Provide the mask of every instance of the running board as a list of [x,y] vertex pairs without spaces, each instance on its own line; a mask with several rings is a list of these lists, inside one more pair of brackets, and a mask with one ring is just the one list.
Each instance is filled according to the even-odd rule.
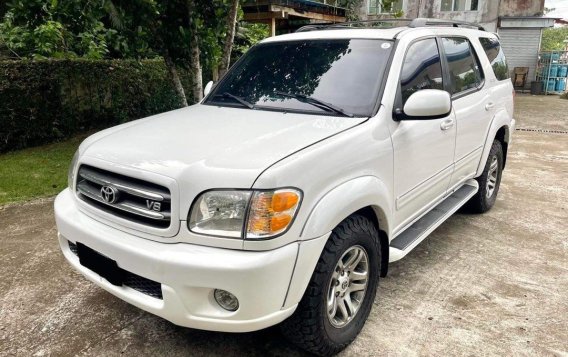
[[479,186],[476,180],[470,180],[450,195],[430,211],[393,239],[390,243],[389,258],[389,262],[394,262],[402,258],[422,241],[439,226],[451,216],[471,198],[478,191]]

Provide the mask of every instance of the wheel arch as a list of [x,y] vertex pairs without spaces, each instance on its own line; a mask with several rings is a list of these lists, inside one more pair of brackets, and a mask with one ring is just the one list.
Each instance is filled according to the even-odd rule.
[[390,212],[392,212],[392,199],[386,186],[381,180],[374,176],[362,176],[343,183],[337,186],[328,192],[315,204],[306,221],[302,229],[301,236],[302,240],[310,239],[321,236],[329,232],[345,219],[351,215],[358,212],[366,215],[373,220],[376,225],[388,235],[390,231]]
[[388,274],[389,252],[389,242],[388,235],[385,230],[381,229],[381,221],[385,222],[384,212],[381,207],[374,205],[376,206],[368,206],[364,207],[353,213],[349,216],[356,214],[361,215],[365,217],[371,221],[375,226],[379,234],[380,243],[381,251],[381,258],[380,277],[384,277]]
[[509,132],[509,126],[505,125],[502,125],[498,130],[495,136],[495,140],[498,140],[501,144],[503,151],[503,168],[504,170],[506,164],[507,158],[507,154],[509,142],[510,133]]
[[482,173],[494,140],[498,140],[502,144],[504,157],[504,165],[505,163],[509,144],[511,140],[512,130],[514,126],[514,121],[509,116],[506,111],[500,111],[494,117],[488,131],[480,161],[477,168],[476,177],[480,176]]

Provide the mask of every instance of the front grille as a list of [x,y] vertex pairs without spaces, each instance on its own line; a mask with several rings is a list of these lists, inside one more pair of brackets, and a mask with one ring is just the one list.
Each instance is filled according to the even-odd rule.
[[[144,294],[159,299],[163,299],[161,287],[161,284],[152,280],[142,277],[138,275],[122,269],[124,276],[124,280],[123,285],[127,286]],[[78,249],[76,244],[70,241],[68,241],[69,248],[74,255],[78,256]]]
[[78,249],[76,244],[70,241],[68,241],[68,244],[71,251],[74,255],[78,256]]
[[127,286],[142,293],[159,299],[163,299],[161,287],[161,284],[154,281],[126,271],[125,272],[125,280],[123,285]]
[[170,191],[163,186],[89,166],[83,165],[78,169],[76,189],[79,198],[97,208],[122,218],[146,225],[158,228],[169,228],[171,221],[171,198]]

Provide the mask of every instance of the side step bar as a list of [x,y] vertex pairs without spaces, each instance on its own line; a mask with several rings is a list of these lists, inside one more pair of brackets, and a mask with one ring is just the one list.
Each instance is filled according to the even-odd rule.
[[409,252],[428,236],[432,232],[452,215],[472,197],[478,191],[479,186],[476,180],[469,180],[462,187],[455,191],[430,211],[415,222],[408,228],[393,239],[390,243],[389,262],[393,262],[403,258]]

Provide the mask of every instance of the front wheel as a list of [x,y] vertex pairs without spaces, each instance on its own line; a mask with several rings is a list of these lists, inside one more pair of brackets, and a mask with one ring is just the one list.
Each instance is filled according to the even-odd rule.
[[321,356],[332,355],[342,350],[355,339],[362,328],[369,314],[375,297],[378,281],[380,262],[380,245],[378,232],[373,223],[363,216],[353,215],[342,222],[334,229],[320,257],[307,289],[294,314],[281,325],[283,333],[287,338],[300,347],[308,351]]
[[467,203],[466,208],[470,211],[476,213],[483,213],[489,211],[494,205],[500,186],[503,167],[503,152],[501,143],[499,141],[495,140],[492,145],[483,173],[476,179],[479,184],[479,190]]

